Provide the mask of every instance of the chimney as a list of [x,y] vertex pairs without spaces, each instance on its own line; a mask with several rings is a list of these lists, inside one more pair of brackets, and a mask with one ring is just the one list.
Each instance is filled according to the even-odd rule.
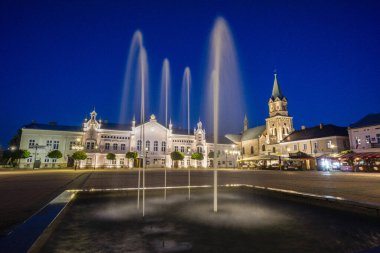
[[323,130],[323,124],[321,122],[319,126],[321,130],[322,128]]
[[305,130],[306,129],[305,125],[302,125],[301,128],[301,130]]

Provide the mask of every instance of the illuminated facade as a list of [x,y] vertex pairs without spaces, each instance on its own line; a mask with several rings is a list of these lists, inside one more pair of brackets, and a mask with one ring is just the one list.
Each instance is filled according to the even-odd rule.
[[[90,119],[85,119],[81,127],[65,126],[58,125],[54,123],[46,124],[33,123],[25,126],[22,130],[20,148],[31,151],[31,157],[21,160],[20,167],[70,167],[74,165],[71,155],[77,150],[84,150],[87,154],[87,159],[80,162],[80,167],[96,168],[101,167],[133,167],[138,163],[127,159],[124,155],[130,151],[139,153],[139,160],[144,156],[147,167],[169,167],[173,165],[170,155],[171,151],[178,151],[184,154],[185,159],[178,164],[179,167],[206,167],[210,165],[209,153],[214,146],[206,141],[206,134],[201,122],[199,121],[191,134],[184,130],[174,128],[171,122],[167,128],[159,123],[153,114],[149,120],[143,124],[137,125],[135,119],[128,125],[109,123],[98,119],[95,110],[90,114]],[[232,154],[233,148],[231,144],[218,144],[217,162],[220,167],[236,167],[236,156]],[[52,150],[60,150],[63,155],[61,159],[51,159],[46,156]],[[191,160],[191,154],[195,152],[203,153],[204,157],[202,161]],[[106,158],[108,153],[115,153],[116,159],[110,161]]]

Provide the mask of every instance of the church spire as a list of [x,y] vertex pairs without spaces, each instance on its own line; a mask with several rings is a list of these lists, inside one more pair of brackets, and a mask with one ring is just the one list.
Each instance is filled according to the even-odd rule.
[[243,128],[245,132],[248,128],[248,121],[247,116],[245,113],[244,122],[244,128]]
[[275,71],[274,76],[274,82],[273,86],[271,99],[272,98],[274,100],[278,97],[280,99],[282,99],[284,96],[282,94],[280,87],[278,83],[277,77],[277,73]]

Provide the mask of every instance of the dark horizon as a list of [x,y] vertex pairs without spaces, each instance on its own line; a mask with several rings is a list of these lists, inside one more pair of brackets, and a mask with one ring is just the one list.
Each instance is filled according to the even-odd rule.
[[[235,41],[243,84],[244,100],[250,127],[264,124],[268,113],[268,101],[271,95],[274,69],[277,69],[279,83],[283,93],[289,102],[289,114],[294,117],[294,127],[298,130],[302,124],[311,127],[320,123],[347,126],[370,113],[379,113],[380,47],[380,3],[376,1],[269,1],[180,1],[115,1],[110,3],[102,0],[77,2],[64,0],[55,2],[1,1],[0,6],[0,30],[2,37],[0,44],[0,83],[3,92],[0,99],[2,131],[0,135],[0,144],[5,148],[17,129],[35,120],[39,123],[57,122],[63,125],[80,125],[95,106],[99,116],[111,122],[118,122],[125,67],[130,41],[135,30],[140,29],[144,36],[144,42],[148,53],[151,108],[157,108],[159,92],[160,74],[163,59],[167,57],[170,61],[173,87],[172,117],[174,128],[181,124],[179,97],[183,71],[186,66],[190,66],[193,81],[191,127],[195,126],[199,116],[204,123],[202,99],[206,68],[208,40],[215,17],[222,16],[228,21]],[[147,119],[153,112],[161,122],[165,121],[158,116],[158,108],[145,113]],[[243,128],[243,118],[237,124],[239,128]]]

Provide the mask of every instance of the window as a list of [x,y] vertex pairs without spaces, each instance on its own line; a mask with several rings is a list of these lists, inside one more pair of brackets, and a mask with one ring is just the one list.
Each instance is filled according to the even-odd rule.
[[47,140],[46,143],[46,147],[51,148],[53,145],[53,141],[51,140]]
[[143,141],[139,140],[137,142],[137,150],[140,151],[141,151],[141,146],[142,142]]
[[70,141],[69,146],[69,150],[72,150],[74,148],[72,147],[76,145],[76,142],[74,141]]
[[120,165],[124,165],[124,158],[120,158],[120,162],[119,160]]
[[158,151],[158,141],[154,141],[154,151]]
[[314,150],[316,151],[318,147],[318,144],[316,143],[314,143]]
[[28,157],[26,161],[28,162],[26,163],[31,163],[33,159],[30,155],[29,159]]
[[30,141],[29,139],[29,148],[34,148],[35,144],[35,140],[31,139]]
[[202,152],[202,147],[197,147],[197,151],[198,153],[202,153],[203,151]]
[[274,146],[272,149],[273,153],[277,152],[276,151],[276,148]]
[[110,148],[110,143],[105,143],[105,150],[109,150]]
[[327,143],[327,148],[331,149],[332,147],[332,142],[330,139]]
[[117,150],[118,149],[118,145],[119,144],[115,143],[113,145],[113,150]]
[[303,150],[306,151],[307,149],[307,144],[303,144]]
[[150,151],[150,141],[148,141],[150,140],[146,141],[146,150],[149,151]]
[[376,134],[377,142],[378,143],[380,144],[380,134]]
[[368,135],[366,135],[365,139],[366,137],[366,143],[369,144],[370,142],[370,136]]
[[266,149],[264,143],[262,146],[262,151],[265,151]]
[[86,160],[86,164],[89,165],[93,164],[92,163],[92,158],[87,158]]
[[90,142],[86,142],[86,149],[89,150],[90,148]]
[[190,160],[187,160],[187,166],[190,166]]
[[254,152],[254,147],[252,145],[250,149],[252,150],[250,150],[252,155]]
[[242,154],[245,154],[245,148],[243,146],[242,150]]
[[295,144],[293,148],[295,152],[296,150],[297,152],[297,145]]
[[161,146],[161,150],[162,152],[166,152],[166,143],[167,142],[163,141]]
[[185,151],[184,146],[181,146],[180,149],[183,154]]
[[47,157],[45,157],[44,161],[45,163],[49,163],[49,158]]
[[121,144],[121,150],[124,151],[125,151],[125,144]]
[[175,151],[179,152],[178,151],[178,146],[175,146]]
[[56,157],[55,159],[54,157],[52,160],[52,163],[56,163],[57,161]]
[[53,143],[53,148],[54,150],[58,150],[59,148],[59,141],[55,140]]

